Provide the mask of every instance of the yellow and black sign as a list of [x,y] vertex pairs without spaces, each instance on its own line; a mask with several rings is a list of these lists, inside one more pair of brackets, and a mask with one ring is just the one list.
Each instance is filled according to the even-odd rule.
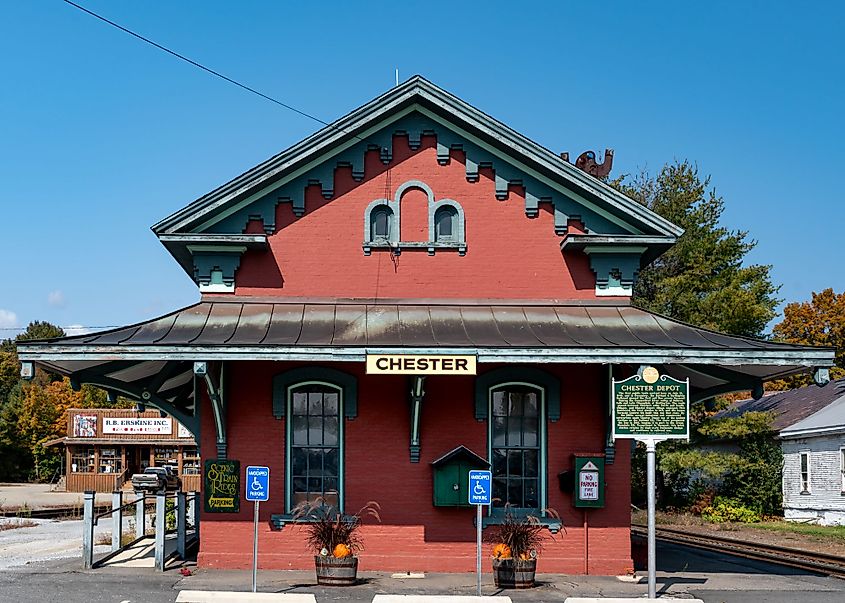
[[205,513],[237,513],[239,509],[240,481],[240,465],[238,460],[209,459],[204,462],[204,493]]
[[368,354],[366,360],[366,374],[441,375],[476,375],[476,356],[472,355],[413,355],[391,354]]

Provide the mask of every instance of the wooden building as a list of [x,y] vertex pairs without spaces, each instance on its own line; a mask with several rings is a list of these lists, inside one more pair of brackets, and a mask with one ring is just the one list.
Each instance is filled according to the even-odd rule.
[[[415,76],[154,225],[153,231],[200,290],[200,302],[143,323],[99,333],[17,345],[26,373],[36,364],[164,410],[197,435],[204,460],[204,498],[198,564],[207,567],[249,568],[252,557],[252,506],[240,503],[246,465],[270,466],[270,501],[261,504],[260,567],[282,569],[314,567],[301,533],[289,526],[294,505],[319,496],[344,513],[353,513],[371,499],[381,504],[381,525],[364,525],[361,570],[473,571],[475,564],[474,511],[448,492],[464,487],[458,476],[474,465],[491,466],[495,501],[482,518],[485,526],[502,522],[506,504],[519,513],[536,515],[553,536],[540,558],[539,572],[620,574],[630,567],[630,440],[611,438],[609,399],[611,379],[630,377],[644,364],[688,383],[693,401],[744,388],[762,391],[762,381],[813,369],[820,380],[833,361],[833,351],[726,336],[634,308],[629,301],[638,271],[674,244],[683,230],[559,156],[421,77]],[[603,468],[600,505],[578,509],[565,476],[585,454]]]
[[109,492],[131,487],[131,476],[150,466],[170,466],[181,477],[184,491],[199,491],[201,467],[199,452],[193,434],[177,421],[157,410],[140,412],[126,409],[68,409],[67,436],[47,443],[65,446],[65,482],[67,491],[78,492],[86,491]]

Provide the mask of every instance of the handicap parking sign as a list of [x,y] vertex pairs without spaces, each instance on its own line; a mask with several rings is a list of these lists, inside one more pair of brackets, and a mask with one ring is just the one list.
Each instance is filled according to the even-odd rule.
[[257,466],[248,466],[246,470],[246,490],[245,497],[247,501],[267,501],[269,498],[269,467]]
[[490,470],[471,470],[469,474],[468,503],[476,505],[488,505],[492,503],[492,475]]

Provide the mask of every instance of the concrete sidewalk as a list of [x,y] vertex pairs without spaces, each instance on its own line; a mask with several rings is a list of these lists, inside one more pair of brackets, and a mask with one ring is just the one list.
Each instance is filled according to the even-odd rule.
[[[658,565],[657,582],[658,596],[697,599],[716,603],[740,601],[775,602],[845,601],[845,580],[821,576],[790,568],[660,543],[658,549]],[[318,603],[337,602],[370,603],[375,594],[456,595],[474,595],[476,591],[476,574],[428,574],[422,579],[395,577],[391,573],[373,572],[359,572],[359,584],[349,587],[317,587],[314,571],[263,571],[258,573],[258,591],[265,592],[314,593]],[[604,576],[579,576],[552,574],[537,574],[538,586],[532,589],[503,591],[494,587],[492,575],[485,572],[482,583],[482,595],[508,595],[514,603],[563,601],[568,597],[645,597],[648,592],[644,577],[637,581]],[[247,570],[222,570],[200,569],[192,576],[186,577],[175,585],[175,589],[246,591],[251,590],[251,572]]]
[[[845,581],[806,574],[790,574],[779,575],[743,568],[736,568],[732,571],[713,573],[662,571],[658,573],[658,596],[688,599],[698,598],[708,602],[739,601],[845,601]],[[392,578],[388,573],[367,572],[359,573],[360,583],[350,587],[317,587],[314,572],[298,571],[260,571],[258,578],[258,592],[293,593],[312,593],[319,603],[338,602],[370,603],[375,594],[420,595],[475,595],[475,574],[429,574],[423,579]],[[515,603],[562,602],[568,597],[646,597],[648,587],[643,579],[640,583],[621,580],[615,577],[538,574],[538,587],[526,590],[499,590],[493,584],[492,575],[484,574],[482,595],[506,595]],[[251,573],[246,571],[200,570],[195,574],[178,582],[176,589],[246,591],[251,589]]]
[[[21,603],[42,603],[47,600],[68,603],[172,603],[182,590],[248,592],[251,588],[251,572],[247,570],[196,569],[192,564],[186,564],[196,575],[183,577],[178,570],[158,572],[150,568],[103,568],[82,572],[79,558],[30,564],[0,571],[0,600]],[[701,600],[707,603],[842,603],[845,599],[845,581],[764,563],[658,544],[658,593],[662,596]],[[371,603],[375,594],[474,595],[475,591],[475,574],[430,574],[421,579],[395,578],[386,573],[362,572],[360,584],[350,587],[317,587],[313,571],[264,571],[258,574],[258,591],[268,593],[313,593],[318,603]],[[539,587],[523,591],[496,591],[489,573],[483,576],[483,595],[505,594],[515,603],[563,603],[567,597],[645,597],[647,585],[620,581],[614,577],[539,574]]]

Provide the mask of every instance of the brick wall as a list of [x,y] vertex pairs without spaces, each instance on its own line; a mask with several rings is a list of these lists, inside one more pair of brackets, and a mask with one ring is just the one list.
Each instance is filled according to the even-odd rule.
[[[486,458],[488,425],[474,420],[474,378],[452,377],[428,377],[421,421],[422,455],[418,465],[409,462],[408,378],[397,376],[366,377],[360,364],[332,365],[359,377],[359,405],[357,418],[345,421],[345,478],[346,512],[354,512],[371,499],[380,503],[382,523],[364,527],[365,550],[361,557],[361,570],[473,571],[475,562],[474,508],[435,508],[432,503],[432,461],[461,443]],[[229,457],[240,460],[242,468],[253,463],[271,466],[270,501],[261,505],[260,565],[264,568],[309,568],[314,565],[304,545],[302,531],[288,525],[281,531],[270,530],[270,514],[284,512],[284,421],[272,418],[272,375],[297,365],[267,362],[233,363],[229,363],[229,396],[228,419]],[[548,424],[548,504],[561,514],[566,529],[549,541],[539,563],[540,572],[583,573],[585,556],[584,512],[573,508],[570,495],[559,492],[557,473],[570,467],[572,452],[602,452],[605,428],[600,366],[561,366],[548,368],[559,376],[562,385],[561,420]],[[607,467],[607,508],[589,511],[589,573],[616,574],[631,566],[629,533],[630,471],[629,442],[618,442],[616,463]],[[248,567],[251,562],[251,505],[243,501],[240,515],[202,514],[200,565],[209,567]],[[214,428],[207,402],[202,414],[203,451],[214,451]]]
[[[244,295],[408,298],[412,297],[445,298],[594,299],[595,278],[585,254],[561,254],[560,237],[554,233],[554,218],[550,204],[541,204],[538,218],[525,217],[524,191],[512,186],[508,200],[496,201],[493,171],[482,169],[478,183],[466,182],[462,151],[452,151],[452,161],[444,167],[437,163],[434,137],[424,137],[420,150],[411,152],[404,137],[394,138],[394,159],[389,170],[378,160],[377,152],[367,153],[365,180],[359,183],[351,178],[351,168],[337,168],[335,196],[330,202],[322,198],[319,185],[306,189],[306,215],[296,219],[288,202],[277,206],[277,232],[269,237],[270,252],[246,252],[236,276],[237,294]],[[456,251],[440,251],[430,257],[425,250],[404,250],[398,257],[376,249],[367,257],[362,250],[365,207],[373,200],[392,197],[399,186],[410,180],[424,181],[433,191],[436,199],[451,198],[462,205],[466,218],[467,255],[461,258]],[[428,241],[427,197],[419,189],[409,189],[401,200],[401,233],[403,241]],[[264,232],[260,221],[249,222],[247,232]]]

